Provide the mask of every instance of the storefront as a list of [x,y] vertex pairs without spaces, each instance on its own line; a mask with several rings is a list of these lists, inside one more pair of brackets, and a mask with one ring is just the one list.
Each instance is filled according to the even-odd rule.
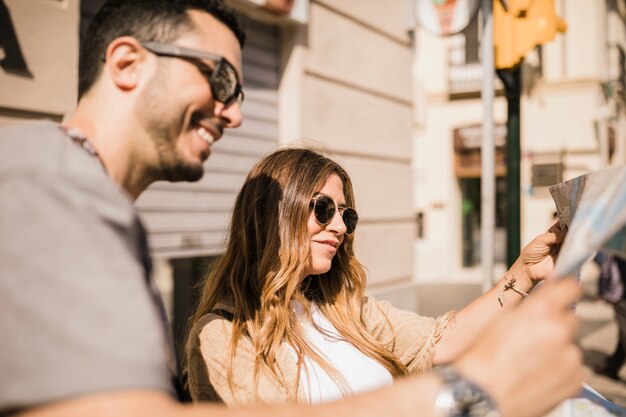
[[[472,124],[453,129],[455,175],[457,179],[461,195],[462,237],[462,267],[470,267],[480,265],[481,259],[481,151],[482,129],[481,124]],[[496,150],[495,155],[496,192],[495,201],[495,262],[502,262],[506,261],[506,178],[506,125],[498,124],[494,128]]]

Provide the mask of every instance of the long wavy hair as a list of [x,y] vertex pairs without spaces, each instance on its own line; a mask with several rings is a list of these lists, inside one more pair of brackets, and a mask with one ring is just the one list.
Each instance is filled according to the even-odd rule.
[[[331,269],[323,275],[305,277],[310,254],[307,226],[311,199],[333,173],[343,182],[343,192],[348,206],[354,207],[354,196],[351,182],[347,173],[339,164],[313,150],[298,148],[288,148],[274,152],[256,164],[247,177],[234,205],[225,254],[213,265],[202,289],[198,308],[190,321],[191,326],[223,302],[233,308],[233,329],[230,345],[231,361],[235,356],[238,342],[244,338],[249,338],[255,350],[254,377],[258,378],[261,372],[268,372],[281,382],[275,359],[282,343],[288,343],[297,354],[298,380],[305,357],[309,357],[321,366],[338,384],[344,395],[348,393],[347,383],[338,371],[332,367],[324,356],[309,344],[290,303],[296,299],[303,305],[306,313],[310,315],[310,305],[313,301],[325,317],[335,326],[342,338],[351,343],[363,353],[381,364],[395,377],[407,374],[407,369],[399,359],[367,333],[361,314],[366,275],[362,266],[355,257],[353,248],[354,234],[345,236],[332,261]],[[230,389],[234,391],[232,369],[228,370],[227,378]]]

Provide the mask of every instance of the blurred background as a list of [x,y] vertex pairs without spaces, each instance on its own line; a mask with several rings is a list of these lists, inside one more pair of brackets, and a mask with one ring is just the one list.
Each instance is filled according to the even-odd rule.
[[[626,162],[626,53],[626,0],[547,0],[494,2],[494,7],[541,7],[542,20],[553,26],[554,36],[533,38],[534,33],[522,24],[520,35],[531,37],[517,55],[519,118],[519,226],[511,230],[507,159],[511,137],[506,88],[494,72],[485,73],[481,64],[483,17],[478,0],[227,0],[243,14],[248,36],[244,54],[244,122],[241,128],[226,133],[207,162],[205,178],[194,184],[155,183],[136,203],[147,227],[155,261],[156,280],[164,295],[176,337],[180,340],[196,297],[194,289],[203,278],[213,258],[220,255],[230,210],[247,172],[260,157],[282,145],[297,141],[328,152],[345,166],[353,179],[361,222],[357,236],[357,254],[369,273],[368,293],[394,302],[397,306],[432,316],[461,307],[481,293],[481,149],[483,114],[481,93],[484,77],[494,77],[495,95],[493,106],[495,146],[495,217],[493,281],[498,280],[515,254],[507,253],[507,234],[523,246],[555,220],[555,209],[547,187],[583,173]],[[102,0],[0,0],[0,124],[45,118],[61,123],[75,107],[79,39]],[[576,311],[583,319],[579,339],[590,367],[601,362],[617,345],[617,330],[611,306],[597,298],[598,265],[589,264],[580,276],[588,294]],[[626,405],[626,384],[595,374],[589,381],[613,400]],[[525,9],[514,18],[532,20],[534,11]],[[567,30],[560,34],[559,17],[567,24]],[[507,35],[495,29],[496,42]]]

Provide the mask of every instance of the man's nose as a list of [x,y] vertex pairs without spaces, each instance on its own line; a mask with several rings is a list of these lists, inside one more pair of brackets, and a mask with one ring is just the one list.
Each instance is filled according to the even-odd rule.
[[240,126],[243,120],[243,116],[241,110],[241,104],[239,101],[235,101],[227,106],[222,103],[216,101],[215,108],[215,115],[222,119],[226,120],[226,127],[231,128],[236,128]]

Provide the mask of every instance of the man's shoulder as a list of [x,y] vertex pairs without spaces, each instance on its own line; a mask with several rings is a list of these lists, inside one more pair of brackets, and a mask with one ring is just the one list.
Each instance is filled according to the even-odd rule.
[[[59,146],[64,136],[62,129],[55,123],[43,120],[42,121],[26,122],[21,122],[0,126],[0,146],[4,150],[9,150],[15,152],[22,150],[37,151],[36,147],[48,149]],[[6,153],[2,153],[3,158],[9,157]]]
[[126,223],[133,220],[135,211],[130,198],[106,173],[99,160],[69,138],[60,126],[48,121],[39,121],[14,124],[0,127],[0,182],[12,182],[21,184],[25,187],[31,187],[53,190],[55,194],[75,203],[77,207],[86,207],[95,212],[104,213]]
[[59,126],[49,121],[36,121],[11,124],[0,127],[0,174],[18,169],[32,172],[44,172],[48,175],[66,166],[65,162],[69,148],[68,138]]
[[5,136],[20,135],[29,135],[30,133],[37,134],[43,132],[50,132],[54,130],[60,130],[59,125],[48,120],[38,120],[36,121],[29,121],[10,123],[0,126],[0,138],[4,138]]

